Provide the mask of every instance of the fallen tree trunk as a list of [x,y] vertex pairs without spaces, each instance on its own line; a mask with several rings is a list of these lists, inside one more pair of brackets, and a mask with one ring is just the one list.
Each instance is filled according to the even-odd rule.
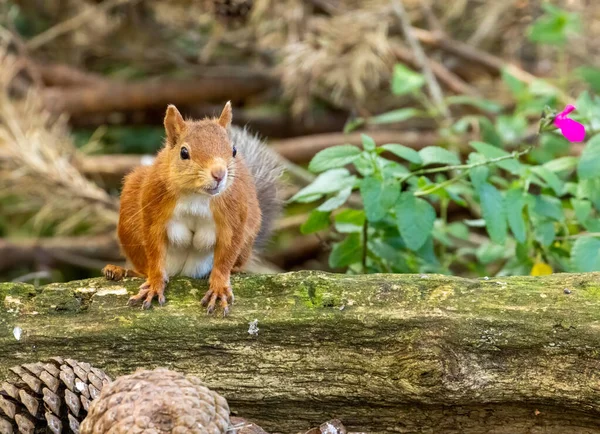
[[93,86],[66,87],[62,88],[50,87],[43,90],[42,94],[46,107],[51,111],[57,113],[76,113],[80,115],[91,113],[102,113],[126,110],[141,110],[155,107],[164,108],[168,104],[182,105],[212,102],[226,100],[240,101],[249,96],[258,94],[272,86],[273,82],[270,78],[258,75],[254,77],[204,77],[181,80],[169,79],[151,79],[134,82],[106,82]]
[[[340,133],[324,133],[273,141],[271,145],[273,149],[284,158],[298,164],[308,163],[316,153],[326,148],[342,144],[348,144],[361,145],[361,133],[344,134]],[[99,179],[109,185],[117,184],[122,180],[123,176],[141,164],[152,164],[154,156],[148,155],[136,155],[109,154],[105,155],[91,155],[80,159],[80,169],[88,178]],[[426,132],[384,130],[382,131],[374,131],[369,133],[377,143],[383,144],[388,143],[400,143],[418,150],[424,147],[435,145],[440,138],[436,133]],[[0,152],[0,161],[3,156]]]
[[[339,417],[349,429],[372,432],[439,433],[587,433],[600,432],[600,274],[561,274],[545,277],[520,277],[471,280],[433,275],[386,275],[352,276],[305,272],[273,275],[237,276],[232,281],[237,300],[229,318],[208,317],[198,303],[206,288],[205,282],[178,278],[169,284],[166,307],[145,311],[124,306],[129,295],[137,291],[140,279],[113,284],[97,279],[49,285],[38,290],[25,284],[0,283],[0,349],[0,375],[6,375],[7,367],[56,355],[87,361],[107,370],[112,376],[130,372],[139,367],[165,366],[198,375],[227,398],[233,411],[260,424],[267,431],[296,432],[333,417]],[[13,328],[22,328],[20,340],[15,339]],[[249,324],[256,319],[258,328],[254,333]]]

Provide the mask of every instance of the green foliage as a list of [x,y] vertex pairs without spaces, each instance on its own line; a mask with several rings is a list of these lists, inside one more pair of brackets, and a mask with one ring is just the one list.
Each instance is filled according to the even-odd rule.
[[418,251],[424,245],[433,229],[436,216],[435,210],[426,200],[416,197],[411,192],[404,192],[401,196],[396,205],[396,213],[398,228],[402,237],[408,248],[414,251]]
[[482,212],[486,225],[487,230],[491,240],[497,244],[504,244],[507,236],[507,226],[506,209],[503,197],[499,191],[492,185],[487,183],[483,183],[478,190],[479,197],[481,204]]
[[317,232],[324,229],[328,228],[330,224],[330,212],[324,212],[317,209],[312,211],[309,217],[306,222],[302,225],[300,229],[303,234],[307,234]]
[[[510,111],[494,101],[463,95],[446,97],[445,104],[452,110],[458,106],[469,106],[473,112],[448,124],[443,112],[424,92],[425,78],[402,64],[395,66],[390,88],[394,95],[413,98],[421,107],[404,107],[371,117],[355,119],[346,126],[347,131],[366,125],[404,122],[415,117],[430,117],[440,125],[440,142],[417,151],[399,143],[377,144],[367,134],[362,136],[362,148],[346,145],[331,148],[316,155],[308,168],[321,173],[313,183],[297,194],[294,200],[304,202],[320,201],[303,228],[304,233],[329,227],[333,244],[329,265],[336,268],[345,267],[349,272],[450,273],[467,270],[478,275],[540,274],[555,271],[600,271],[600,133],[600,98],[586,91],[581,93],[575,104],[578,109],[569,116],[586,125],[587,140],[580,158],[570,155],[571,144],[553,127],[554,115],[564,108],[565,95],[554,82],[537,79],[525,84],[510,66],[502,70],[502,80],[515,101]],[[546,4],[543,15],[530,26],[529,36],[532,41],[561,47],[580,27],[578,16]],[[600,70],[585,66],[567,80],[579,77],[593,90],[600,90]],[[471,150],[465,161],[459,150],[465,148],[464,133],[480,135],[468,144]],[[346,204],[353,191],[362,202],[353,199],[351,208]],[[448,213],[451,205],[464,210],[458,214]],[[539,131],[532,146],[531,131]]]
[[591,89],[595,92],[600,92],[600,69],[593,67],[585,66],[577,69],[577,73],[584,81],[590,85]]
[[412,70],[401,64],[395,66],[391,85],[392,87],[392,93],[397,96],[405,95],[414,93],[420,90],[425,83],[424,77],[420,74]]
[[[477,274],[487,275],[492,267],[501,274],[535,274],[540,270],[573,271],[600,270],[600,219],[600,134],[589,134],[581,157],[568,156],[570,145],[555,130],[551,121],[553,112],[546,109],[538,142],[532,149],[523,144],[529,128],[526,119],[537,106],[543,108],[556,97],[542,85],[527,86],[505,71],[504,81],[518,99],[513,113],[502,112],[494,103],[454,97],[449,98],[449,105],[467,104],[497,116],[490,118],[473,114],[456,121],[442,133],[448,141],[416,151],[399,143],[377,144],[367,135],[362,134],[362,148],[345,144],[319,152],[310,164],[309,170],[320,173],[313,183],[297,193],[293,200],[299,202],[316,202],[314,210],[302,228],[303,234],[330,228],[333,241],[329,262],[332,268],[345,268],[350,272],[431,272],[450,273],[465,268]],[[578,110],[572,115],[592,130],[594,123],[600,125],[600,99],[585,91],[578,99]],[[479,126],[480,138],[469,143],[472,151],[464,162],[455,148],[446,148],[447,143],[459,143],[461,134],[473,123]],[[403,88],[418,93],[420,86],[410,70],[396,68],[396,79],[403,77],[416,84]],[[448,208],[453,202],[473,217],[452,221],[448,217]],[[403,120],[417,111],[400,110],[377,116],[378,119]],[[360,196],[362,207],[354,209],[346,205],[353,191]],[[429,110],[429,116],[438,116],[435,111]]]
[[543,6],[545,13],[533,23],[529,29],[528,36],[531,41],[545,44],[564,45],[567,41],[569,35],[580,31],[581,25],[579,16],[575,13],[570,13],[552,5],[546,2]]
[[583,272],[598,271],[600,268],[600,239],[589,237],[581,237],[574,243],[572,254],[573,268],[578,271]]
[[361,152],[358,147],[351,145],[342,145],[325,149],[316,154],[310,163],[309,170],[318,173],[332,168],[343,167],[357,159]]

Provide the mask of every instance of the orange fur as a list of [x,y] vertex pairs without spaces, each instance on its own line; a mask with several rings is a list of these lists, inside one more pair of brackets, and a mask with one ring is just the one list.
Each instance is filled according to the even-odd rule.
[[[140,292],[129,300],[133,303],[143,301],[143,307],[148,309],[153,298],[157,297],[160,304],[165,302],[164,292],[168,279],[165,267],[167,247],[167,224],[171,218],[178,200],[185,194],[205,193],[211,198],[209,203],[216,228],[213,265],[209,280],[209,289],[202,301],[211,313],[218,301],[226,314],[229,308],[228,301],[233,299],[229,276],[233,269],[241,270],[250,258],[254,242],[261,225],[261,213],[253,179],[241,156],[232,157],[232,148],[226,129],[231,123],[231,107],[228,102],[219,119],[207,119],[199,121],[185,121],[174,106],[169,106],[165,117],[166,143],[157,156],[153,166],[137,168],[125,178],[122,194],[118,235],[122,247],[135,272],[146,276],[146,281],[140,288]],[[226,171],[228,175],[224,190],[212,196],[211,189],[220,187],[214,176],[219,176]],[[183,145],[189,150],[189,160],[179,157]]]

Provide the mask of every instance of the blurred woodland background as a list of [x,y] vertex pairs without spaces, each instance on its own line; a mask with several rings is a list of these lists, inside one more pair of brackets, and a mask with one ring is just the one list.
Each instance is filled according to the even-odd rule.
[[[104,264],[122,262],[115,234],[121,178],[134,166],[151,162],[164,137],[162,122],[167,103],[174,103],[186,117],[216,116],[227,100],[232,100],[235,124],[245,125],[265,138],[284,159],[288,170],[282,194],[287,201],[316,179],[308,164],[319,151],[338,145],[399,144],[417,151],[444,148],[455,157],[431,159],[432,164],[455,164],[468,158],[470,141],[476,140],[497,146],[499,154],[477,147],[477,152],[493,159],[533,141],[543,106],[550,103],[558,112],[584,92],[600,89],[600,3],[593,0],[564,0],[547,3],[540,0],[203,0],[1,0],[0,5],[0,280],[17,280],[41,283],[97,276]],[[391,228],[373,224],[368,247],[365,218],[345,210],[348,226],[340,219],[330,230],[331,209],[315,214],[309,201],[293,201],[279,222],[276,237],[255,270],[268,271],[311,269],[366,271],[439,272],[467,275],[529,274],[536,265],[562,271],[596,268],[598,196],[594,176],[583,176],[578,161],[585,144],[570,144],[555,134],[547,134],[533,151],[522,158],[533,178],[531,212],[525,215],[524,235],[517,234],[521,220],[506,216],[512,235],[506,238],[507,222],[490,222],[480,192],[440,187],[428,201],[436,210],[435,228],[425,228],[434,235],[412,247],[395,234],[385,237]],[[440,170],[427,178],[413,176],[415,188],[449,181]],[[507,164],[489,175],[499,190],[507,178],[502,171],[526,179]],[[362,213],[363,196],[348,192],[342,203]],[[597,101],[586,92],[577,109],[589,108],[593,125]],[[332,259],[346,233],[352,258]],[[596,262],[570,267],[574,250]],[[307,222],[322,219],[312,230]],[[581,185],[572,180],[577,168]],[[569,219],[575,214],[579,220],[574,226]],[[500,195],[506,199],[510,185]]]

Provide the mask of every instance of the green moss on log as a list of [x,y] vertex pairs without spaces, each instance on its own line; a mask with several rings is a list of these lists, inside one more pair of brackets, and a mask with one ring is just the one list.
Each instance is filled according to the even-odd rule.
[[[470,432],[486,432],[493,425],[519,432],[544,420],[572,433],[574,425],[587,428],[600,422],[600,275],[596,273],[470,280],[436,275],[384,275],[352,276],[314,272],[235,276],[232,281],[236,299],[230,317],[208,316],[199,303],[207,288],[206,281],[179,278],[169,282],[166,306],[146,311],[126,306],[128,297],[137,292],[141,279],[112,282],[96,279],[48,285],[37,290],[29,284],[0,283],[0,377],[6,374],[9,366],[57,355],[88,361],[107,370],[112,375],[128,373],[139,367],[165,366],[201,376],[212,387],[225,395],[234,410],[272,430],[299,431],[334,416],[342,418],[348,426],[372,432],[429,432],[448,422],[448,432],[470,426]],[[249,324],[257,319],[258,334],[249,333]],[[537,408],[547,411],[546,419],[534,415]],[[23,331],[18,341],[13,334],[15,326]]]

